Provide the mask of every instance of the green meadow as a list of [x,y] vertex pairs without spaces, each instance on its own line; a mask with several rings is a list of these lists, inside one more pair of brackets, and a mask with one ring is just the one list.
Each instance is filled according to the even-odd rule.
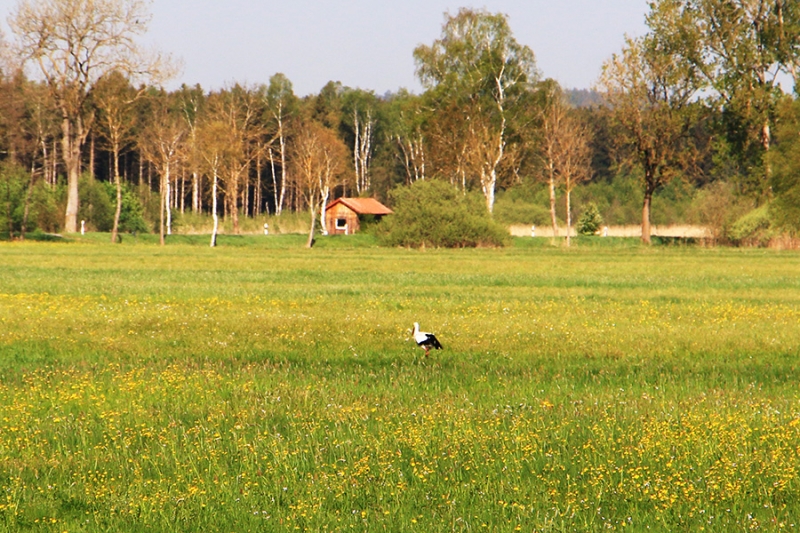
[[[643,247],[626,240],[579,239],[574,249],[552,247],[547,240],[520,239],[506,249],[418,250],[375,248],[369,238],[320,238],[314,249],[304,249],[304,236],[221,237],[218,249],[208,248],[206,236],[176,236],[163,248],[144,236],[111,246],[106,235],[86,236],[82,242],[0,243],[0,531],[90,532],[181,531],[547,532],[552,531],[800,531],[800,253],[674,246]],[[410,338],[413,321],[437,336],[445,348],[426,357]]]

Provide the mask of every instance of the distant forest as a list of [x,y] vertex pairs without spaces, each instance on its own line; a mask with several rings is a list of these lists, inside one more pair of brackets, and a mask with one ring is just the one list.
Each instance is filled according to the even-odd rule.
[[594,89],[563,89],[536,67],[534,51],[514,38],[506,15],[466,8],[445,16],[440,35],[412,50],[422,94],[402,90],[383,95],[331,81],[316,94],[299,97],[287,77],[277,72],[264,85],[234,85],[211,92],[189,82],[170,92],[161,87],[176,73],[170,57],[145,51],[138,44],[150,18],[144,0],[96,3],[85,0],[37,0],[19,3],[9,16],[11,34],[3,41],[0,68],[0,232],[15,239],[36,232],[110,231],[115,242],[121,232],[157,232],[163,236],[191,223],[241,233],[286,216],[320,220],[328,203],[339,196],[373,196],[392,206],[396,190],[420,180],[440,180],[466,195],[476,195],[497,223],[546,225],[561,231],[585,212],[597,212],[605,224],[641,224],[643,242],[650,242],[651,224],[701,224],[710,229],[716,242],[758,246],[795,238],[800,226],[800,106],[797,77],[800,60],[800,4],[765,0],[756,9],[746,0],[655,0],[646,18],[648,32],[641,38],[627,38],[623,47],[605,62]]
[[565,90],[565,95],[570,106],[576,108],[589,108],[602,106],[604,101],[601,93],[595,90],[589,89],[580,89],[574,88]]

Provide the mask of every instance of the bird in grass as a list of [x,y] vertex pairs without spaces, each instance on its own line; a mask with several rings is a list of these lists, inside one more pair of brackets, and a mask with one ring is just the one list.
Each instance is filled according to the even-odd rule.
[[414,326],[413,336],[417,345],[425,349],[425,356],[429,356],[429,352],[432,348],[438,350],[443,348],[441,344],[433,333],[419,331],[419,324],[415,321]]

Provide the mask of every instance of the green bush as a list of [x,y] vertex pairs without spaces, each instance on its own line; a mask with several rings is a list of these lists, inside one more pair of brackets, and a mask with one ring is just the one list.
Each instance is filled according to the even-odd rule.
[[781,104],[779,110],[778,127],[775,133],[775,149],[770,151],[768,158],[772,171],[770,183],[774,196],[774,200],[770,207],[770,215],[775,226],[781,230],[796,236],[800,233],[800,134],[800,99],[786,99]]
[[550,225],[550,213],[548,208],[543,205],[540,205],[517,198],[511,198],[510,195],[503,195],[498,197],[494,207],[494,220],[501,224]]
[[12,233],[19,230],[22,219],[28,176],[25,175],[25,171],[16,165],[4,164],[0,170],[0,231],[7,233]]
[[6,234],[10,233],[19,234],[25,221],[25,213],[26,201],[28,208],[28,215],[25,225],[26,232],[32,232],[36,230],[54,232],[58,230],[60,220],[56,198],[57,192],[40,180],[35,182],[28,197],[31,175],[24,169],[14,164],[6,163],[0,167],[0,232]]
[[[84,175],[79,183],[79,196],[80,202],[78,218],[86,222],[87,228],[102,232],[110,232],[113,228],[114,218],[116,207],[116,187],[114,183],[97,181]],[[137,193],[133,191],[128,184],[123,183],[119,224],[119,231],[130,233],[147,233],[150,229],[145,218],[145,210]]]
[[[130,233],[148,233],[149,227],[144,217],[144,207],[136,194],[132,192],[128,184],[122,183],[121,207],[118,231]],[[112,212],[112,229],[113,227],[113,215],[116,208],[116,185],[113,183],[103,183],[106,193],[111,202]]]
[[719,181],[709,184],[697,192],[691,207],[687,212],[686,222],[703,225],[710,231],[713,241],[722,244],[728,243],[732,239],[731,232],[733,224],[752,208],[749,202],[737,196],[733,186],[724,182]]
[[770,207],[770,215],[773,221],[778,227],[792,235],[798,235],[800,232],[800,184],[780,192]]
[[576,228],[579,235],[595,235],[603,224],[603,219],[596,204],[590,201],[586,206],[578,220]]
[[488,246],[503,246],[510,241],[509,233],[504,228],[492,220],[480,195],[464,194],[445,182],[434,180],[419,181],[408,187],[400,187],[391,192],[394,214],[385,219],[376,231],[380,244],[390,246],[429,247],[445,247],[450,248]]
[[59,207],[57,199],[58,191],[43,181],[39,180],[35,185],[32,192],[31,202],[27,230],[38,230],[51,233],[57,233],[60,229],[64,217],[64,213]]
[[771,229],[772,225],[768,205],[764,205],[740,217],[731,227],[729,232],[729,236],[732,242],[738,245],[759,246],[766,246],[774,235]]
[[115,208],[115,204],[109,194],[105,184],[84,175],[79,182],[79,202],[78,221],[85,221],[87,228],[102,232],[108,232],[113,228],[113,224]]

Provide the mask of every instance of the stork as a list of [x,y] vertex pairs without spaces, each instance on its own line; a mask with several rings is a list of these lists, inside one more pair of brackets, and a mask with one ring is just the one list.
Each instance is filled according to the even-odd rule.
[[425,349],[425,356],[429,356],[429,352],[432,348],[438,350],[443,348],[441,344],[433,333],[419,331],[419,325],[416,321],[414,324],[414,329],[413,333],[414,339],[417,345]]

